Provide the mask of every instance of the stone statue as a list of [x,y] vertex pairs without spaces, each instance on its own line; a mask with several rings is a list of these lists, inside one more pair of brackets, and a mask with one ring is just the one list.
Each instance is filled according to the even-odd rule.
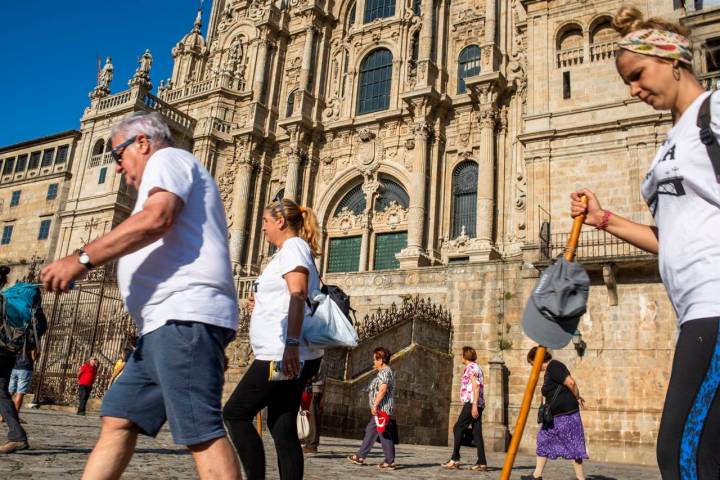
[[143,55],[140,60],[140,64],[138,68],[137,72],[143,74],[148,79],[153,60],[152,56],[149,49],[147,49]]
[[105,64],[98,74],[96,87],[90,92],[89,97],[92,99],[97,99],[102,98],[110,94],[110,83],[112,82],[114,74],[114,68],[110,57],[108,56]]
[[111,57],[108,56],[104,66],[100,72],[98,76],[98,82],[97,87],[109,90],[109,86],[113,79],[114,69],[113,65],[111,61]]
[[153,58],[148,48],[139,60],[139,65],[135,73],[129,82],[129,86],[133,86],[137,85],[144,86],[150,89],[152,88],[152,84],[150,80],[150,70],[153,62]]

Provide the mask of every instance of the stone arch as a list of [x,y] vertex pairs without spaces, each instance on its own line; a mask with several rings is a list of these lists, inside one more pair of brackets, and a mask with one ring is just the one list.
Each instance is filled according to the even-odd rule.
[[612,17],[608,15],[601,15],[592,20],[589,30],[590,34],[590,44],[602,43],[619,40],[620,36],[612,26]]
[[105,146],[106,143],[104,139],[101,138],[96,140],[93,146],[91,155],[93,156],[102,154],[104,152]]
[[259,37],[258,29],[251,23],[245,20],[243,20],[224,33],[224,37],[220,45],[220,50],[227,50],[235,39],[240,36],[244,37],[248,43],[254,39]]
[[555,44],[556,50],[564,50],[572,48],[578,48],[583,46],[584,39],[583,36],[583,27],[577,22],[569,22],[562,25],[557,31],[555,37]]

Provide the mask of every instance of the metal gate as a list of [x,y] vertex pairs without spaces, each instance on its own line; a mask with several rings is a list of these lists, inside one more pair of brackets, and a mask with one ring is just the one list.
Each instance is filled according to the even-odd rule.
[[81,364],[94,356],[99,360],[98,374],[91,395],[96,398],[102,398],[107,388],[114,364],[135,332],[134,323],[125,310],[115,278],[114,268],[100,267],[68,293],[58,295],[43,293],[43,309],[48,319],[48,329],[42,341],[33,384],[33,390],[37,402],[69,405],[77,402],[77,375]]

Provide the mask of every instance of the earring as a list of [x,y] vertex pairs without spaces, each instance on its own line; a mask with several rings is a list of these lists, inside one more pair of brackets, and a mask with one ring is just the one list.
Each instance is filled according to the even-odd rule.
[[676,65],[675,64],[672,68],[673,76],[676,81],[680,81],[681,77],[681,75],[680,68]]

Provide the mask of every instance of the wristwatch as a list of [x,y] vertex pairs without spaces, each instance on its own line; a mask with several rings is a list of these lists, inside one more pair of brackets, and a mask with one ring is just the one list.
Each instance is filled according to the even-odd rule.
[[86,268],[87,270],[91,270],[95,268],[95,265],[91,263],[89,255],[83,250],[79,248],[76,252],[78,256],[78,262]]
[[301,344],[300,343],[299,339],[294,338],[290,337],[287,337],[285,343],[286,346],[298,346]]

